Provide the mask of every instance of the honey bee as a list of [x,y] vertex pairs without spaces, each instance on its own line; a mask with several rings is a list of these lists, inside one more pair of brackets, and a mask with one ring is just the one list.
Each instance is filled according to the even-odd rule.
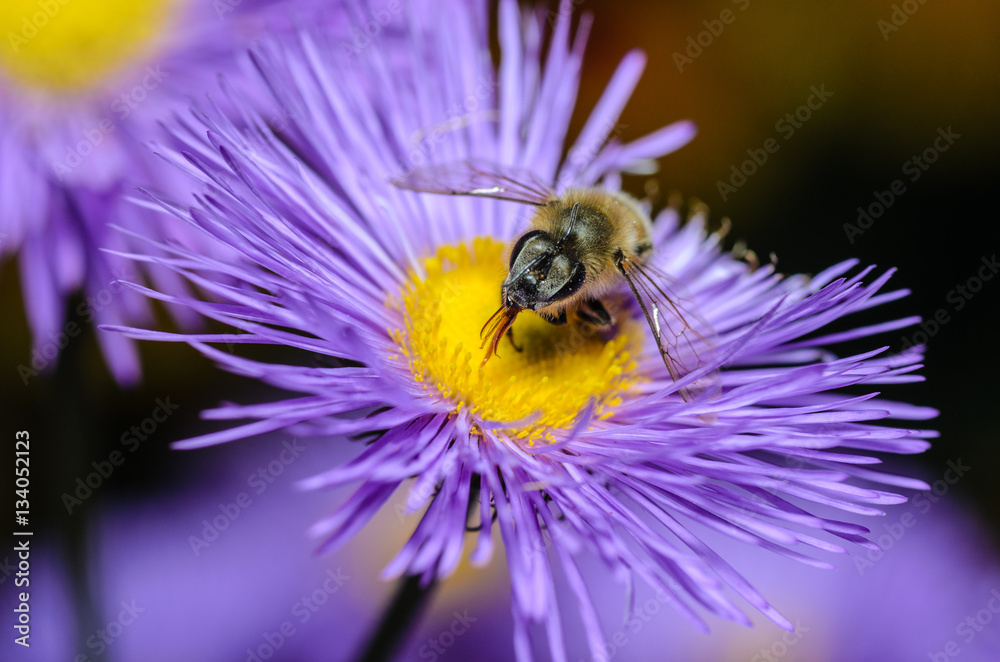
[[[519,352],[512,333],[512,325],[521,312],[529,309],[555,325],[566,324],[569,312],[597,327],[610,326],[614,321],[601,299],[626,284],[644,316],[664,364],[675,383],[710,363],[714,356],[711,327],[686,304],[682,308],[679,283],[649,262],[653,247],[651,219],[636,200],[625,193],[597,187],[569,188],[558,194],[531,171],[477,159],[420,167],[390,181],[396,187],[420,192],[492,198],[537,206],[528,229],[514,242],[509,259],[508,274],[501,286],[501,306],[481,328],[482,348],[487,348],[484,365],[496,352],[505,334]],[[689,402],[698,394],[717,390],[717,371],[701,370],[706,374],[694,376],[678,392]]]

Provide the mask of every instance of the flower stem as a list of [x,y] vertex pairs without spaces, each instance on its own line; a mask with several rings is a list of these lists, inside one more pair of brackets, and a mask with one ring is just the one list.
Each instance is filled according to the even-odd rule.
[[387,662],[393,658],[399,647],[406,639],[412,629],[416,626],[423,611],[429,602],[437,586],[436,580],[425,586],[421,586],[421,576],[407,576],[401,582],[387,609],[366,643],[361,656],[357,659],[361,662]]

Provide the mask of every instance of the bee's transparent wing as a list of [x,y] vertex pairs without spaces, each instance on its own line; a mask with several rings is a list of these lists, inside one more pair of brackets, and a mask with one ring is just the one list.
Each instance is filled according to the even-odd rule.
[[[660,355],[674,382],[714,362],[716,357],[715,344],[715,333],[710,324],[698,313],[691,298],[685,295],[685,288],[668,274],[649,264],[624,256],[618,260],[618,267],[628,284],[646,319]],[[721,393],[718,369],[712,369],[678,391],[687,403],[699,399],[714,399]]]
[[485,197],[543,206],[557,197],[555,191],[546,183],[541,181],[537,175],[526,169],[498,164],[482,159],[465,160],[419,167],[389,182],[400,188],[431,193]]

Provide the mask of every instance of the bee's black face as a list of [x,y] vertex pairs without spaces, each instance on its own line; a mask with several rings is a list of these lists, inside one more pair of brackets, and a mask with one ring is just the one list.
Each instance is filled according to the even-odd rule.
[[579,290],[585,282],[585,269],[582,263],[568,255],[551,235],[543,231],[537,230],[524,234],[515,245],[511,255],[509,276],[503,285],[507,301],[521,308],[536,310],[567,298]]

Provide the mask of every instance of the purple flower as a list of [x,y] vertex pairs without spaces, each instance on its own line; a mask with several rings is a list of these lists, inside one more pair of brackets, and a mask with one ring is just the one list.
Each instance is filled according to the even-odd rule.
[[[770,266],[757,268],[721,249],[721,233],[707,234],[703,211],[682,223],[674,207],[656,215],[652,264],[676,285],[692,318],[712,337],[671,346],[691,372],[668,371],[638,310],[623,289],[616,333],[600,333],[578,322],[556,327],[527,312],[513,326],[521,353],[502,341],[499,356],[481,367],[480,328],[494,311],[504,271],[504,247],[518,236],[517,207],[505,201],[425,195],[397,189],[388,180],[416,166],[475,158],[529,169],[561,190],[570,185],[619,189],[621,171],[639,169],[688,142],[694,129],[683,121],[625,145],[613,137],[618,117],[643,69],[643,55],[628,53],[565,159],[561,160],[590,19],[584,16],[571,40],[569,2],[562,3],[549,36],[542,13],[521,14],[515,2],[500,3],[501,63],[495,72],[489,58],[486,3],[443,2],[433,10],[410,10],[403,37],[345,60],[322,34],[266,43],[254,54],[263,78],[292,121],[277,133],[248,111],[245,131],[211,108],[198,114],[201,124],[176,127],[180,148],[172,157],[202,184],[193,208],[161,202],[174,215],[241,256],[224,261],[154,240],[152,262],[174,270],[214,297],[211,301],[134,288],[232,326],[236,333],[179,335],[115,326],[130,337],[188,342],[229,370],[302,395],[247,407],[230,404],[205,412],[208,419],[252,421],[180,443],[195,449],[283,428],[301,436],[355,435],[370,442],[354,459],[303,482],[314,490],[361,483],[348,502],[312,529],[329,551],[347,542],[409,479],[408,511],[423,511],[418,525],[383,575],[417,575],[426,583],[449,576],[467,550],[474,563],[487,563],[499,536],[508,552],[517,659],[531,659],[530,626],[544,627],[553,659],[566,660],[554,585],[557,568],[571,588],[593,652],[603,645],[598,615],[576,563],[582,554],[596,554],[615,579],[630,586],[641,579],[702,629],[704,611],[745,625],[751,622],[731,598],[733,592],[783,628],[793,626],[705,541],[718,533],[813,566],[830,567],[809,552],[845,553],[845,545],[873,548],[865,527],[830,514],[875,515],[906,498],[882,488],[924,489],[924,482],[874,471],[875,453],[919,453],[932,432],[874,424],[884,419],[923,420],[935,411],[877,397],[878,385],[915,381],[921,348],[893,356],[880,347],[841,357],[827,347],[914,324],[913,317],[833,333],[819,330],[843,317],[903,297],[904,291],[879,292],[890,277],[845,261],[815,276],[780,277]],[[254,360],[212,347],[209,343],[282,345],[315,355],[309,365]],[[707,383],[719,386],[712,397],[681,397]]]
[[[781,662],[788,660],[877,660],[881,662],[911,662],[919,660],[992,662],[1000,658],[1000,560],[981,522],[953,502],[953,494],[936,504],[923,497],[893,511],[876,525],[877,537],[890,536],[884,552],[863,551],[841,558],[834,573],[787,562],[779,556],[747,546],[729,537],[719,537],[712,543],[721,555],[735,560],[795,625],[795,632],[784,630],[752,613],[753,629],[726,622],[713,625],[711,637],[694,630],[667,607],[665,595],[640,587],[635,598],[636,610],[623,619],[620,588],[608,577],[599,560],[590,558],[580,563],[604,626],[600,634],[605,644],[597,655],[586,649],[584,626],[575,620],[567,623],[567,655],[574,662],[604,662],[642,660]],[[506,634],[498,624],[506,618],[507,602],[500,586],[493,590],[479,590],[473,599],[452,604],[479,619],[468,632],[456,638],[440,659],[503,660]],[[417,638],[405,660],[427,660],[441,642],[449,621],[440,618]],[[558,597],[570,604],[575,597],[564,583],[557,584]]]
[[[29,584],[15,587],[18,555],[9,549],[0,556],[0,564],[14,568],[8,577],[0,573],[0,604],[8,615],[19,605],[18,592],[29,592],[30,621],[26,647],[15,642],[15,629],[0,642],[0,659],[30,662],[61,660],[121,660],[215,662],[219,660],[349,660],[388,587],[375,582],[370,555],[342,553],[317,560],[302,530],[325,508],[318,497],[310,502],[292,488],[297,478],[310,474],[309,463],[342,461],[346,449],[271,435],[255,447],[242,444],[186,473],[184,484],[101,500],[89,510],[85,544],[69,549],[71,543],[43,529],[31,539]],[[336,624],[335,638],[331,637],[331,623]]]
[[[133,2],[11,0],[0,7],[5,46],[0,52],[0,256],[18,253],[26,312],[33,338],[32,359],[19,369],[24,383],[54,364],[60,348],[88,323],[150,323],[148,302],[117,284],[119,279],[135,279],[134,267],[121,258],[102,253],[101,248],[126,250],[134,244],[127,235],[111,231],[112,222],[142,235],[167,238],[158,217],[123,199],[140,182],[165,191],[181,191],[179,173],[163,164],[144,144],[156,135],[158,116],[188,107],[189,97],[215,87],[217,71],[239,72],[237,56],[251,38],[287,11],[265,1],[227,2],[164,0]],[[138,357],[132,342],[118,334],[99,334],[98,339],[111,372],[120,383],[134,383],[139,377]],[[148,275],[158,289],[183,292],[184,285],[168,270],[152,268]],[[81,289],[85,297],[67,318],[67,296]],[[176,226],[169,237],[190,246],[193,234]],[[181,322],[194,319],[187,311],[176,310]]]
[[[725,622],[714,628],[711,638],[703,636],[673,619],[653,591],[638,596],[639,614],[624,623],[618,610],[606,607],[600,610],[609,626],[604,632],[605,656],[591,657],[580,645],[571,648],[571,658],[604,662],[608,660],[657,659],[656,654],[668,646],[673,658],[693,661],[740,660],[763,662],[782,660],[877,660],[887,662],[954,659],[945,649],[961,651],[961,659],[985,662],[997,659],[1000,652],[1000,562],[980,523],[954,504],[941,503],[925,511],[918,501],[894,510],[874,527],[876,540],[894,528],[884,552],[857,551],[839,561],[835,572],[823,573],[726,540],[718,541],[718,551],[750,572],[797,629],[789,633],[756,617],[751,631]],[[614,590],[594,591],[613,607]]]

